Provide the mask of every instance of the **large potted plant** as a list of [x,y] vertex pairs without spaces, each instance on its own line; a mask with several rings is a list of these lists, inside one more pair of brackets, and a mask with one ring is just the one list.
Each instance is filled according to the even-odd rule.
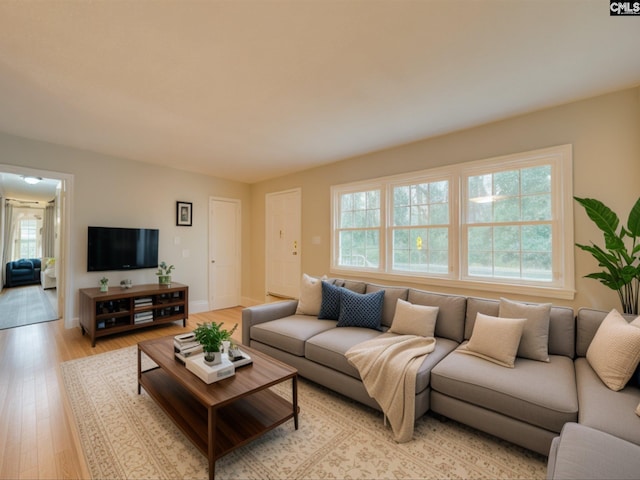
[[640,279],[640,197],[635,203],[630,212],[626,226],[620,225],[620,221],[616,213],[597,199],[574,197],[576,201],[582,205],[589,217],[603,233],[604,239],[604,248],[594,243],[590,245],[575,244],[579,248],[592,254],[604,270],[586,275],[587,278],[595,279],[618,293],[624,313],[638,315]]
[[193,332],[197,341],[202,345],[204,353],[205,361],[208,365],[213,365],[221,363],[222,357],[221,346],[224,341],[230,341],[232,335],[236,330],[239,324],[235,324],[231,330],[222,329],[223,322],[218,323],[214,322],[199,324]]

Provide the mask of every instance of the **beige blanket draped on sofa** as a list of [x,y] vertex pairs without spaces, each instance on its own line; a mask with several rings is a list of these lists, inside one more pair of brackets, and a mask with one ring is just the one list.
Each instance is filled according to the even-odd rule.
[[345,354],[349,362],[358,370],[368,394],[376,400],[389,420],[394,434],[394,438],[399,444],[412,440],[415,417],[415,393],[417,371],[427,355],[435,349],[435,338],[412,335],[398,335],[390,333],[384,333],[378,337],[358,344],[349,349]]

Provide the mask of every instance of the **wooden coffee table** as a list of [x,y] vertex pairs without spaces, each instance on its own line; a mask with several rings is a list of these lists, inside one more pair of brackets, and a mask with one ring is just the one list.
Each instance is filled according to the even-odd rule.
[[[209,478],[214,480],[216,460],[235,449],[252,441],[268,431],[293,418],[295,429],[298,429],[297,376],[296,369],[253,349],[242,346],[252,358],[253,364],[237,368],[235,375],[212,384],[206,384],[174,358],[173,340],[173,336],[143,341],[138,344],[138,394],[142,386],[190,440],[207,456],[209,464]],[[269,387],[290,379],[292,386],[292,403],[268,389]],[[141,356],[143,352],[159,366],[146,371],[141,371]]]

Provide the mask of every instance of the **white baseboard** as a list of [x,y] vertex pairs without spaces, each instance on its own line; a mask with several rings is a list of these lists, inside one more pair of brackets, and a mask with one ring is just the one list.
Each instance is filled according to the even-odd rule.
[[206,312],[210,310],[208,301],[204,300],[198,300],[194,301],[189,301],[189,313],[199,313]]

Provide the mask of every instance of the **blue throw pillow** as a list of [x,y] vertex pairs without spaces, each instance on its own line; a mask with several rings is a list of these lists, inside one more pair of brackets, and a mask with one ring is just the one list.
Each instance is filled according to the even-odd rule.
[[318,315],[318,319],[326,319],[337,320],[340,313],[340,291],[343,289],[322,280],[322,299],[320,309]]
[[380,330],[384,297],[384,290],[379,291],[367,294],[359,294],[343,288],[340,292],[340,312],[337,325],[339,327],[362,327]]

